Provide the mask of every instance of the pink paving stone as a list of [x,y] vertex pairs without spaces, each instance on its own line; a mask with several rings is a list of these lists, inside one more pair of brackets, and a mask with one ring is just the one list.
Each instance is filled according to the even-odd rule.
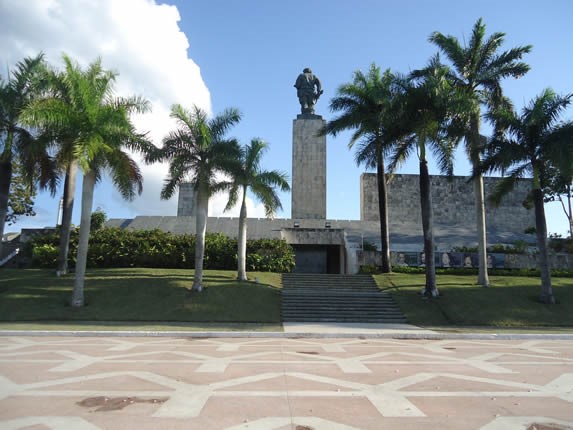
[[[272,430],[291,429],[316,419],[364,429],[397,428],[403,429],[436,428],[444,429],[480,428],[498,417],[541,416],[573,422],[573,346],[567,341],[504,341],[452,342],[344,339],[232,339],[128,338],[18,338],[0,337],[0,377],[5,378],[0,388],[6,397],[0,399],[0,423],[20,417],[42,416],[81,419],[103,429],[224,429],[269,419],[281,422]],[[120,410],[100,412],[78,405],[85,398],[109,395],[138,397],[144,401],[165,396],[166,403],[156,404],[135,402]],[[504,355],[480,361],[479,356],[496,352]],[[530,384],[531,388],[510,386],[512,382]],[[389,397],[382,401],[375,400],[376,393]],[[300,417],[293,425],[283,423],[294,417]],[[36,422],[24,428],[43,428]]]

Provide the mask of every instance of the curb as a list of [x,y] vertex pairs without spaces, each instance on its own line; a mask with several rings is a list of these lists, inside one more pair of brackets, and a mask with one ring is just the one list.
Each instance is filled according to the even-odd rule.
[[204,339],[205,338],[272,338],[276,339],[321,338],[344,338],[377,339],[418,340],[523,340],[573,340],[573,334],[541,333],[441,333],[437,332],[431,333],[394,333],[387,331],[380,333],[365,332],[349,333],[302,332],[298,333],[294,332],[287,333],[283,332],[266,332],[236,331],[228,332],[216,331],[212,332],[208,331],[101,331],[34,330],[6,330],[0,332],[0,336],[62,337],[167,337]]

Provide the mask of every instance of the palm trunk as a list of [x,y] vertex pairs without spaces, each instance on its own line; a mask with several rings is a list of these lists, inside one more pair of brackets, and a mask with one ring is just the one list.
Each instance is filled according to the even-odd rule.
[[537,188],[533,190],[534,196],[535,215],[536,225],[537,244],[539,252],[539,266],[541,278],[541,295],[540,299],[542,303],[549,304],[555,304],[555,298],[553,294],[552,287],[548,255],[547,236],[547,230],[545,213],[544,208],[543,193],[541,189]]
[[474,179],[474,190],[476,197],[476,212],[477,222],[478,244],[478,283],[484,287],[489,287],[489,278],[487,268],[487,246],[486,229],[485,206],[484,185],[482,176],[481,174]]
[[8,204],[12,174],[12,152],[13,131],[8,131],[4,143],[4,150],[2,154],[0,154],[0,260],[3,256],[2,238],[4,233],[6,218],[8,211]]
[[382,273],[390,273],[392,269],[391,267],[390,258],[389,228],[388,221],[387,190],[384,161],[382,152],[382,148],[378,147],[377,150],[377,175],[378,195],[380,219],[381,241],[381,250],[382,256],[381,260],[382,268],[381,266]]
[[3,257],[2,252],[2,239],[4,232],[6,218],[8,211],[8,204],[11,180],[12,176],[12,163],[9,161],[5,161],[3,159],[0,163],[0,260]]
[[[476,207],[476,219],[478,239],[478,283],[484,287],[489,287],[489,280],[487,268],[487,247],[486,226],[485,203],[485,198],[483,176],[480,174],[473,179]],[[473,170],[477,171],[480,161],[480,139],[479,130],[480,122],[479,113],[473,115],[470,121],[471,133],[471,154],[470,154]]]
[[238,261],[238,272],[237,279],[240,281],[247,281],[246,264],[246,253],[247,231],[247,219],[246,196],[246,186],[243,190],[243,196],[242,203],[240,211],[239,224],[238,249],[237,259]]
[[572,189],[570,185],[569,186],[568,184],[567,189],[568,211],[568,216],[570,232],[569,231],[570,237],[572,240],[573,238],[573,216],[571,198],[572,200]]
[[203,269],[205,246],[205,241],[206,227],[208,212],[208,193],[200,185],[197,195],[196,222],[196,234],[194,279],[192,287],[192,290],[200,292],[203,290]]
[[82,185],[81,215],[80,222],[80,226],[76,264],[74,287],[72,295],[71,306],[76,307],[84,306],[85,302],[84,297],[84,284],[87,262],[87,258],[89,242],[89,237],[91,225],[91,216],[93,201],[93,195],[95,186],[96,178],[95,172],[90,171],[84,174]]
[[435,298],[439,295],[436,283],[435,260],[434,252],[433,229],[433,215],[429,173],[427,160],[420,161],[420,188],[421,210],[424,243],[425,263],[425,273],[426,279],[424,295],[427,297]]
[[60,230],[59,254],[57,262],[57,275],[65,275],[68,271],[68,261],[69,247],[71,228],[72,216],[76,183],[77,165],[76,161],[71,161],[68,165],[65,179],[63,200],[62,223]]

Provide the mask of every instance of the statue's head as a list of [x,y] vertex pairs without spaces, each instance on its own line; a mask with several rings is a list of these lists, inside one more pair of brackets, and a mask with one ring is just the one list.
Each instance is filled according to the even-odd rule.
[[312,73],[311,69],[307,67],[307,69],[306,67],[303,71],[303,73]]

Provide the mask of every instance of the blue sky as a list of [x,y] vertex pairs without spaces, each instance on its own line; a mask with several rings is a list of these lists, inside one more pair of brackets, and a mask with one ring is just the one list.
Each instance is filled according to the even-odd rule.
[[[531,65],[531,71],[520,80],[504,80],[503,89],[519,108],[548,86],[560,93],[573,92],[573,27],[569,24],[573,13],[573,4],[570,0],[532,1],[459,1],[445,0],[400,2],[375,0],[347,1],[338,0],[292,1],[284,2],[256,0],[233,1],[207,0],[152,2],[145,0],[127,0],[120,11],[114,2],[89,0],[76,1],[56,0],[57,8],[47,7],[45,1],[33,0],[39,7],[17,8],[17,0],[0,0],[0,18],[14,24],[0,31],[0,52],[9,52],[1,61],[9,65],[36,50],[44,49],[50,62],[58,63],[59,52],[65,51],[85,63],[99,55],[120,73],[120,90],[128,89],[151,99],[158,115],[176,101],[188,106],[195,102],[216,113],[228,107],[237,107],[243,112],[243,121],[229,133],[244,143],[257,136],[271,144],[264,161],[264,167],[291,173],[292,122],[300,110],[293,83],[304,67],[311,67],[322,82],[324,92],[315,110],[326,119],[333,118],[327,107],[338,86],[351,80],[354,70],[366,70],[371,63],[403,73],[423,66],[436,49],[426,39],[435,30],[467,40],[475,20],[482,16],[487,27],[487,34],[498,31],[506,32],[505,49],[530,43],[534,50],[523,59]],[[327,176],[327,217],[333,219],[359,219],[359,176],[364,169],[355,165],[352,151],[347,149],[348,133],[328,139]],[[163,202],[146,196],[131,204],[123,203],[106,182],[96,188],[94,207],[102,207],[110,217],[130,217],[149,214],[175,215],[177,201]],[[57,202],[48,195],[42,193],[37,200],[39,217],[27,218],[5,230],[12,231],[22,227],[51,225],[55,223]],[[566,219],[557,203],[547,205],[549,232],[567,233]],[[163,176],[157,171],[147,177],[144,186],[157,197]],[[467,175],[470,168],[461,149],[456,156],[455,175]],[[183,36],[187,39],[187,72],[178,74],[175,70],[181,62]],[[149,128],[158,143],[165,126],[151,130],[156,123],[151,119],[141,124]],[[290,194],[282,194],[283,210],[278,216],[290,217]],[[401,173],[418,173],[417,159],[412,159],[401,168]],[[251,216],[262,216],[263,212],[253,201]],[[214,202],[211,214],[220,215],[222,205]],[[79,199],[75,208],[74,220],[79,223]],[[90,28],[90,33],[74,32],[74,28]],[[138,23],[147,22],[147,27],[137,30]],[[573,110],[569,109],[565,117],[573,118]],[[430,165],[431,173],[438,174],[435,165]],[[163,2],[178,8],[161,6]]]

